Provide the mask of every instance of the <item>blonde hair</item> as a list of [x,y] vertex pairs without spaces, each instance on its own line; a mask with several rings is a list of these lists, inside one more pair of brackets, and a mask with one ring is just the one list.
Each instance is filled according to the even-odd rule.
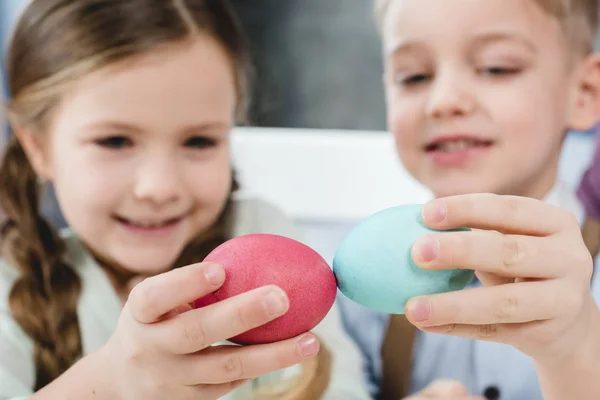
[[[567,38],[575,47],[577,51],[583,54],[593,52],[595,36],[598,28],[598,12],[599,14],[598,0],[533,0],[552,16],[556,18],[560,21]],[[374,0],[375,4],[375,14],[379,28],[382,26],[388,7],[395,0]]]

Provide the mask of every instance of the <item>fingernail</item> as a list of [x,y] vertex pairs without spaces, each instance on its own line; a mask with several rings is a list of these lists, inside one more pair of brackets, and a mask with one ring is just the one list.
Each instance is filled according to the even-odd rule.
[[429,319],[431,315],[431,305],[429,301],[425,299],[412,299],[407,303],[405,312],[410,320],[416,322],[421,322],[425,321]]
[[224,281],[225,275],[224,271],[222,267],[216,264],[210,264],[206,266],[204,273],[207,280],[211,285],[215,286],[220,285]]
[[288,301],[287,297],[283,291],[279,289],[271,291],[263,297],[262,302],[263,307],[269,316],[274,316],[282,314],[287,310],[288,305]]
[[430,237],[421,237],[414,242],[413,249],[413,260],[417,262],[417,261],[426,262],[430,262],[434,260],[438,257],[440,250],[440,244],[438,240]]
[[422,210],[422,219],[426,224],[431,223],[439,223],[443,221],[446,217],[447,213],[447,208],[445,203],[439,201],[436,201],[425,204]]
[[298,343],[301,353],[304,357],[308,357],[316,354],[319,350],[320,345],[319,342],[315,336],[311,334],[306,334],[298,339]]

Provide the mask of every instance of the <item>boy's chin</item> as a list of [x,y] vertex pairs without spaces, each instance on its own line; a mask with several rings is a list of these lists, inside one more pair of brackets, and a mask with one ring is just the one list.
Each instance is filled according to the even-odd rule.
[[478,193],[494,193],[498,192],[498,188],[489,180],[480,181],[468,179],[463,181],[459,180],[448,179],[441,182],[426,184],[432,192],[436,198],[446,197],[460,195]]

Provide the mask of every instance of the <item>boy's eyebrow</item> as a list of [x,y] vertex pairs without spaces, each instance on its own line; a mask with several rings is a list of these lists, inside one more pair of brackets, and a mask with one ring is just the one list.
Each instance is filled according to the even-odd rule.
[[[539,50],[534,43],[525,37],[517,33],[501,32],[489,32],[476,35],[472,40],[478,48],[490,43],[496,42],[507,41],[517,42],[521,44],[531,51],[535,53]],[[385,53],[387,57],[412,50],[420,47],[421,42],[416,40],[397,40],[390,45],[386,46]]]
[[491,43],[495,42],[510,41],[519,43],[525,47],[533,53],[537,53],[538,49],[534,42],[521,35],[517,33],[499,32],[488,32],[480,35],[476,35],[473,41],[478,47]]
[[398,40],[393,43],[392,45],[386,46],[385,53],[386,56],[392,56],[399,53],[407,52],[413,49],[420,47],[420,41]]

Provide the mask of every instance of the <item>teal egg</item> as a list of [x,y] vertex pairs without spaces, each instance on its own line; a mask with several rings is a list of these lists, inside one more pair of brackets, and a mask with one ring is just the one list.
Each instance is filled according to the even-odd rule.
[[[383,210],[362,221],[348,233],[339,246],[333,259],[333,270],[337,280],[338,287],[345,296],[362,305],[377,311],[392,314],[403,314],[406,302],[416,296],[453,291],[462,289],[473,279],[474,271],[458,269],[450,270],[424,270],[415,265],[411,256],[411,249],[415,241],[423,235],[442,232],[430,229],[421,220],[422,205],[403,205]],[[471,230],[468,228],[460,228],[443,232]]]

